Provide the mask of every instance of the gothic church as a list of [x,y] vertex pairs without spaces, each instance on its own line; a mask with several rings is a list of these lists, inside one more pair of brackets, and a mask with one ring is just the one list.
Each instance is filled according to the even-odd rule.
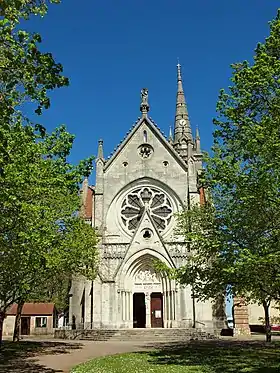
[[82,194],[86,218],[93,227],[97,229],[101,236],[99,244],[100,256],[100,265],[97,278],[93,282],[80,278],[73,280],[70,292],[70,305],[69,320],[75,320],[77,327],[88,328],[183,328],[194,327],[212,329],[217,329],[217,320],[211,301],[199,302],[192,297],[192,290],[190,286],[182,286],[154,271],[153,266],[154,259],[158,259],[170,267],[182,266],[188,259],[188,248],[183,239],[174,234],[176,223],[174,215],[184,206],[203,202],[204,196],[203,191],[198,185],[198,176],[202,166],[202,157],[198,130],[193,138],[182,82],[181,67],[178,63],[177,70],[177,95],[174,133],[171,132],[168,141],[149,115],[148,91],[144,88],[141,93],[141,116],[109,159],[105,160],[103,154],[103,141],[99,141],[96,163],[96,186],[89,186],[87,180],[83,183]]

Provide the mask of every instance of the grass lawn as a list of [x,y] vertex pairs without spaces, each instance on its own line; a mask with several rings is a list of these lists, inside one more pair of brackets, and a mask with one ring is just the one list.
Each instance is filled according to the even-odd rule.
[[173,348],[163,348],[147,352],[142,352],[103,357],[88,362],[72,369],[71,373],[146,373],[150,372],[157,373],[178,373],[280,373],[280,343],[275,343],[268,345],[262,342],[221,341],[207,341],[203,342],[192,342],[187,345]]

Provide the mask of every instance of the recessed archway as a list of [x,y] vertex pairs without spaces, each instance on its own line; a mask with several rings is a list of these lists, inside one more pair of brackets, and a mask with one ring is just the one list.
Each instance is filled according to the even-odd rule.
[[[149,249],[145,249],[138,252],[133,255],[127,260],[119,271],[119,275],[118,279],[120,288],[124,289],[121,293],[121,301],[122,315],[126,315],[122,320],[125,327],[144,327],[148,328],[155,327],[169,327],[171,323],[168,318],[174,314],[175,301],[174,294],[175,285],[174,281],[155,271],[154,264],[155,259],[164,261],[168,266],[172,264],[159,253]],[[127,315],[130,315],[129,319]]]

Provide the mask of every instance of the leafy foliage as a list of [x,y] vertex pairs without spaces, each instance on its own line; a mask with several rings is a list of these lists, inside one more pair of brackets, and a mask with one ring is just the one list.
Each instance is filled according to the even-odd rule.
[[15,296],[25,297],[45,279],[53,272],[81,273],[93,277],[95,273],[96,255],[96,239],[93,229],[80,218],[77,213],[80,207],[79,187],[82,177],[90,171],[90,161],[75,167],[69,164],[66,159],[71,148],[73,137],[62,127],[50,135],[35,135],[31,127],[19,125],[15,126],[10,134],[7,149],[10,155],[9,160],[4,167],[0,182],[1,186],[0,199],[2,213],[0,220],[2,233],[0,237],[1,252],[0,271],[2,275],[0,281],[0,298],[6,305],[15,300]]
[[67,132],[65,126],[61,126],[52,133],[48,133],[42,125],[33,123],[27,115],[27,106],[31,104],[38,115],[50,107],[49,90],[68,85],[68,79],[62,75],[63,69],[61,64],[55,62],[50,53],[43,53],[39,50],[41,35],[29,33],[21,28],[21,20],[27,20],[34,15],[45,15],[48,3],[60,1],[28,0],[3,0],[0,6],[0,102],[0,260],[0,332],[4,312],[10,304],[19,300],[37,299],[43,296],[50,297],[52,292],[57,294],[57,287],[54,291],[54,283],[59,277],[63,281],[71,276],[74,272],[91,278],[95,276],[97,260],[96,235],[92,227],[79,217],[81,202],[79,195],[79,186],[84,177],[89,175],[92,167],[93,157],[83,160],[76,166],[69,164],[68,159],[75,137]]
[[191,243],[190,263],[174,273],[182,282],[193,284],[196,296],[206,298],[229,290],[235,294],[245,296],[248,300],[260,303],[264,306],[268,323],[268,310],[271,300],[280,301],[280,248],[279,244],[280,234],[280,136],[280,11],[277,16],[270,24],[270,34],[263,44],[258,44],[252,66],[247,61],[232,65],[233,71],[232,84],[227,91],[221,90],[217,107],[217,117],[214,121],[216,128],[214,135],[213,157],[207,156],[204,184],[211,192],[211,202],[201,208],[195,206],[179,215],[180,230]]
[[48,9],[48,4],[53,3],[59,4],[61,0],[2,0],[0,8],[0,15],[16,23],[18,23],[21,19],[25,19],[25,20],[29,19],[31,15],[37,15],[44,16]]

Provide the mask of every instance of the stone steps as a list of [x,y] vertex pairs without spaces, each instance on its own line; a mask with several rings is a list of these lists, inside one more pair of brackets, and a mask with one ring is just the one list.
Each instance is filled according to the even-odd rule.
[[81,331],[79,339],[83,340],[104,341],[127,341],[166,342],[186,341],[194,339],[200,340],[213,339],[217,338],[214,334],[210,332],[197,329],[179,329],[172,328],[168,329],[125,329],[111,330],[101,329],[85,330]]

